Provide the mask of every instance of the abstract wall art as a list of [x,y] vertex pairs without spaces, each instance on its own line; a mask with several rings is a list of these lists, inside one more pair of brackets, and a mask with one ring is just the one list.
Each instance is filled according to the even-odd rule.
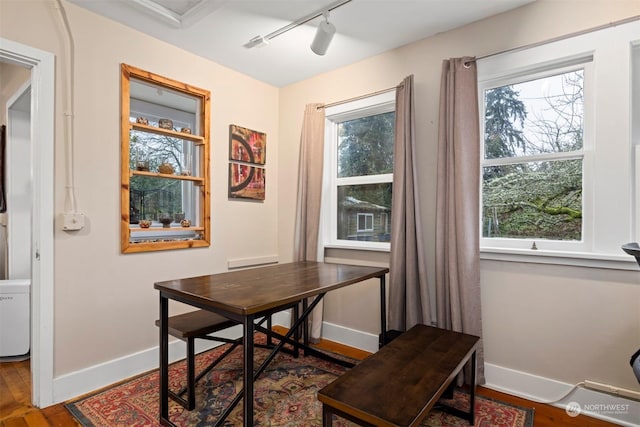
[[266,134],[261,132],[230,124],[229,133],[229,190],[228,194],[229,198],[235,198],[259,200],[265,200],[266,178]]

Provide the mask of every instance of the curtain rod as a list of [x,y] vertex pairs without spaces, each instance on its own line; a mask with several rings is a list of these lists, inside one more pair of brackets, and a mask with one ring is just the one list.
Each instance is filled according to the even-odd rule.
[[355,101],[377,95],[389,92],[397,89],[404,86],[404,83],[400,83],[400,84],[393,87],[381,90],[366,94],[350,98],[338,101],[320,106],[317,107],[317,110],[324,109],[335,106],[350,102]]
[[586,34],[597,31],[613,27],[640,20],[640,15],[636,15],[631,17],[616,21],[614,21],[594,27],[559,36],[541,41],[528,44],[480,56],[479,56],[474,59],[470,59],[465,65],[471,62],[495,56],[506,53],[510,53],[536,47],[555,42]]

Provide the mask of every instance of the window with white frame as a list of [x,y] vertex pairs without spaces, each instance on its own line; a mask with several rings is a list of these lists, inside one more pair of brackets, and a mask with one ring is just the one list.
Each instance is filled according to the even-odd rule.
[[324,219],[323,224],[325,246],[335,246],[380,249],[388,249],[390,240],[391,201],[393,181],[393,157],[395,126],[395,93],[390,92],[327,108],[325,112],[326,121],[325,132],[325,172],[323,202]]
[[373,214],[369,213],[357,213],[357,232],[370,232],[374,231],[373,220]]
[[481,187],[481,249],[484,253],[527,250],[531,255],[561,256],[593,258],[602,255],[622,255],[620,246],[633,238],[633,168],[629,157],[632,149],[630,126],[630,85],[632,74],[630,60],[640,26],[639,21],[594,32],[548,44],[478,60],[479,106],[483,149]]
[[563,69],[557,68],[541,73],[534,73],[500,82],[498,86],[484,88],[484,139],[482,169],[482,236],[488,238],[541,239],[563,241],[582,241],[583,193],[584,73],[587,63]]

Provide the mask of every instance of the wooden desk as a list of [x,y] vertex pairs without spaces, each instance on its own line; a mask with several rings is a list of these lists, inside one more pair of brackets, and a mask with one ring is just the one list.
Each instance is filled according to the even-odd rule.
[[417,427],[455,378],[467,361],[471,360],[470,413],[465,413],[454,408],[443,407],[442,409],[468,420],[472,426],[474,421],[476,353],[478,337],[423,325],[416,325],[355,367],[344,374],[318,392],[318,398],[323,404],[323,427],[332,426],[332,413],[364,426],[405,427]]
[[[162,425],[174,426],[168,417],[168,299],[174,300],[217,313],[243,325],[244,387],[221,416],[218,425],[225,419],[242,397],[244,402],[244,427],[253,427],[253,388],[255,379],[261,374],[285,343],[300,326],[327,292],[372,278],[380,278],[381,331],[383,338],[386,328],[385,275],[389,268],[355,266],[312,262],[297,262],[292,263],[155,283],[154,288],[160,291],[160,421]],[[306,305],[302,313],[265,361],[254,373],[253,359],[254,353],[253,335],[255,330],[255,320],[295,306],[311,297],[315,298],[310,304]]]

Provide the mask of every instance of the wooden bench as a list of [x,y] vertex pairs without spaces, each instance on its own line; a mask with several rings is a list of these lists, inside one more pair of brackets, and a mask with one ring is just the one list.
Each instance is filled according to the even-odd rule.
[[[177,392],[169,391],[169,396],[190,411],[195,408],[195,387],[197,382],[212,369],[227,355],[241,343],[241,339],[235,340],[208,335],[238,324],[234,321],[207,310],[198,310],[168,318],[168,334],[187,342],[187,354],[186,358],[187,372],[187,385]],[[233,344],[227,350],[196,376],[195,371],[195,339],[204,339]],[[182,396],[187,392],[186,401]],[[159,327],[159,319],[154,323]]]
[[476,351],[478,337],[431,327],[424,325],[416,325],[328,385],[318,392],[318,399],[323,403],[323,427],[331,427],[334,414],[364,426],[418,426],[450,385],[467,362],[471,360],[470,412],[466,413],[449,407],[442,408],[449,412],[466,419],[473,425],[474,420]]

